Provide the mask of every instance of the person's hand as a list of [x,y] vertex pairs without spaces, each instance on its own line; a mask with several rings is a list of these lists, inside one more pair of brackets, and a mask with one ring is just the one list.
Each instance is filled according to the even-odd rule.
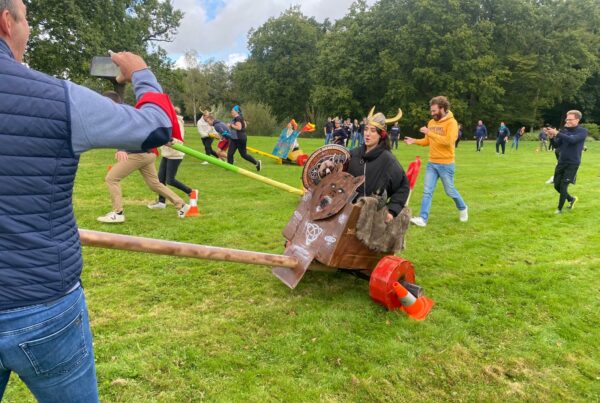
[[425,135],[429,135],[428,134],[430,130],[426,127],[422,127],[419,129],[420,133],[421,133]]
[[174,144],[175,144],[175,140],[172,140],[167,143],[165,145],[170,147],[171,146]]
[[387,223],[391,222],[394,218],[394,216],[390,213],[388,212],[386,217],[385,219],[385,223]]
[[134,73],[141,70],[147,69],[148,67],[145,61],[139,56],[130,52],[120,52],[116,53],[112,52],[111,51],[110,56],[112,60],[120,69],[121,73],[116,79],[118,83],[122,84],[128,82],[130,82]]
[[123,162],[128,160],[128,156],[127,152],[123,151],[117,151],[115,155],[115,159],[119,162]]
[[546,134],[552,138],[556,136],[558,134],[558,130],[553,128],[549,128],[545,129]]
[[404,140],[404,142],[408,145],[414,144],[416,140],[413,138],[409,137],[405,137]]

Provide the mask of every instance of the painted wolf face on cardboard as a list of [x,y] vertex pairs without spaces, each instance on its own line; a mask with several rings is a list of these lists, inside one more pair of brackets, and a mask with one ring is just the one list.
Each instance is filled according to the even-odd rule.
[[310,211],[310,218],[313,220],[319,220],[328,218],[333,216],[340,212],[344,207],[354,199],[357,188],[364,182],[364,176],[355,177],[348,173],[344,172],[335,172],[325,177],[315,190]]

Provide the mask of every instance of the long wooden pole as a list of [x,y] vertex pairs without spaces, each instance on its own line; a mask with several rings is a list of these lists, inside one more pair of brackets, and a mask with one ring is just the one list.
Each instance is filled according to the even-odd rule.
[[82,245],[96,247],[157,254],[211,260],[243,263],[260,265],[296,268],[299,264],[297,259],[289,256],[269,254],[257,252],[184,243],[123,235],[80,229],[79,230]]

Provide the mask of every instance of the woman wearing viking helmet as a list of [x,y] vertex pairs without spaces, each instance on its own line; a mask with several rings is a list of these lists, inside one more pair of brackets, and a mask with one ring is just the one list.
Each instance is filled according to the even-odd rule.
[[399,108],[399,112],[393,119],[387,119],[381,112],[374,114],[374,106],[368,117],[364,132],[364,145],[355,148],[350,151],[351,157],[348,167],[348,172],[354,176],[365,175],[365,183],[358,188],[358,197],[377,195],[385,197],[388,210],[386,222],[390,221],[400,213],[404,207],[410,191],[409,182],[403,168],[390,150],[390,143],[387,131],[387,125],[399,121],[402,116],[402,112]]

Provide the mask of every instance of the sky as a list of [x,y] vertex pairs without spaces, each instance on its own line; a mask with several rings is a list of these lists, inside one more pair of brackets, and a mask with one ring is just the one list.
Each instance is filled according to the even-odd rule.
[[[306,15],[314,17],[319,21],[323,21],[326,17],[333,21],[344,16],[354,0],[173,0],[174,7],[185,13],[177,34],[172,43],[160,43],[177,66],[184,67],[183,54],[188,50],[196,50],[202,63],[210,59],[226,62],[229,66],[244,60],[248,56],[247,43],[247,33],[252,27],[257,28],[267,21],[269,17],[276,17],[292,5],[300,4],[302,12]],[[373,4],[375,0],[368,0],[368,4]]]

